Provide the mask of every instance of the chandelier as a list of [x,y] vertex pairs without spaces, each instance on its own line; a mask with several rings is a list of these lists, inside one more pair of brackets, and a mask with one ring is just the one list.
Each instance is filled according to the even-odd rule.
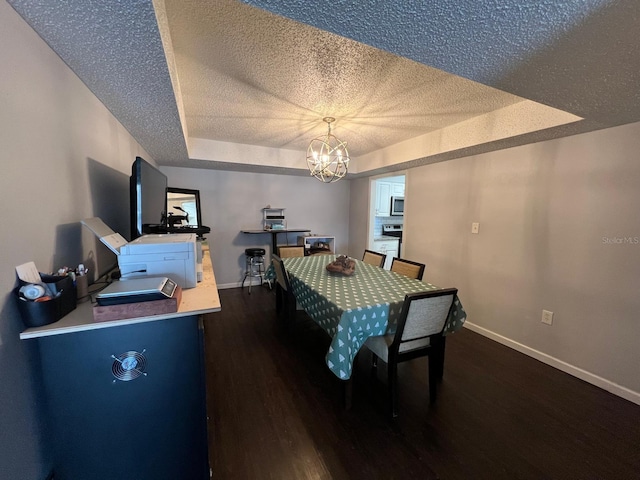
[[331,124],[336,118],[326,117],[322,120],[328,124],[328,131],[326,135],[319,136],[310,142],[307,152],[307,162],[310,174],[319,180],[325,183],[330,183],[339,180],[345,176],[348,170],[349,156],[348,151],[346,147],[347,143],[339,140],[331,132]]

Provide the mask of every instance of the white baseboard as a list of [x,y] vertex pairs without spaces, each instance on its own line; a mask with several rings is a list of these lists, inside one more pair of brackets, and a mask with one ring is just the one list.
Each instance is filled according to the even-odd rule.
[[502,344],[553,367],[587,382],[634,403],[640,405],[640,393],[634,391],[594,374],[539,351],[517,342],[484,328],[467,321],[463,325],[468,329]]

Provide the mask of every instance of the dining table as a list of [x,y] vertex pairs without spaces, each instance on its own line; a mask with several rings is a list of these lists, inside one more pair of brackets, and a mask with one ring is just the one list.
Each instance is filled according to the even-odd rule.
[[[354,361],[361,347],[370,336],[378,336],[394,333],[406,294],[441,289],[436,285],[399,274],[355,259],[355,270],[350,276],[328,271],[326,265],[336,260],[336,255],[313,255],[282,259],[289,275],[290,283],[297,302],[316,323],[330,335],[331,341],[325,360],[329,369],[341,380],[350,380]],[[461,328],[466,318],[466,313],[461,303],[456,295],[444,328],[444,336]]]

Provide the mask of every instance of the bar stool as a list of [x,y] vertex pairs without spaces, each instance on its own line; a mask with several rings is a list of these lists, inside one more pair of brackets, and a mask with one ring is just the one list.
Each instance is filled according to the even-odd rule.
[[242,289],[244,286],[245,281],[248,277],[250,279],[249,288],[249,294],[251,293],[252,279],[255,278],[260,278],[260,285],[263,284],[265,271],[264,261],[264,257],[266,253],[265,249],[261,248],[245,248],[246,263],[245,274],[242,283]]

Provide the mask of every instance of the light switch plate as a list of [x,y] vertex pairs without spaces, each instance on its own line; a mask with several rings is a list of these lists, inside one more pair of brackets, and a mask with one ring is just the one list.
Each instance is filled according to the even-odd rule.
[[473,234],[478,234],[479,232],[479,223],[472,223],[472,227],[471,232]]

